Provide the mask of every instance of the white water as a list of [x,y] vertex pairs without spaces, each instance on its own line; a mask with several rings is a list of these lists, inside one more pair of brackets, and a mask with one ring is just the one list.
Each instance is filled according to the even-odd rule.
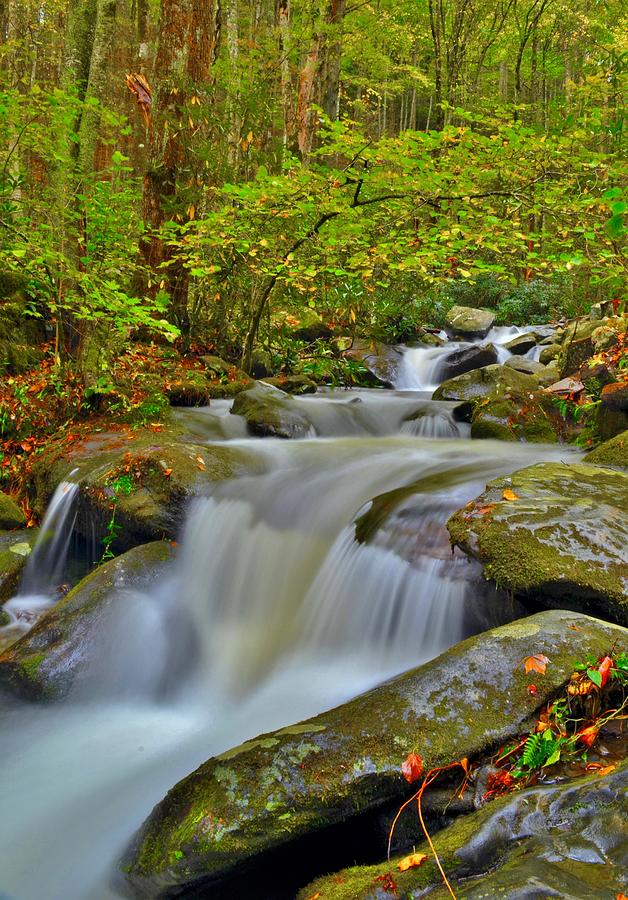
[[75,504],[78,486],[63,480],[55,490],[43,520],[38,538],[26,564],[18,593],[5,604],[3,609],[9,616],[9,621],[0,631],[0,642],[4,633],[26,633],[38,618],[58,600],[60,586],[66,562],[76,515]]
[[[439,376],[439,371],[445,358],[456,351],[478,345],[493,344],[497,352],[497,364],[503,364],[511,355],[504,345],[520,334],[534,331],[534,327],[502,326],[492,328],[485,338],[471,341],[450,341],[439,347],[421,347],[407,348],[404,354],[397,378],[396,387],[403,390],[411,390],[434,391],[442,380]],[[537,345],[525,354],[525,358],[537,361],[543,347]]]
[[[211,497],[197,500],[191,508],[177,561],[153,592],[128,594],[101,625],[91,667],[64,703],[43,708],[6,701],[0,722],[0,889],[13,900],[104,900],[120,896],[113,879],[120,852],[155,803],[181,778],[204,760],[258,733],[287,725],[335,705],[396,673],[431,657],[483,623],[473,617],[477,570],[463,561],[452,565],[443,524],[449,513],[477,494],[488,479],[540,459],[563,459],[565,450],[464,440],[426,439],[400,433],[386,437],[346,437],[299,441],[235,439],[235,444],[258,456],[262,473],[218,485]],[[368,510],[373,496],[427,477],[423,494],[406,499],[369,545],[354,542],[354,518]],[[372,420],[377,433],[389,433],[422,398],[376,393],[361,396],[359,427]],[[323,429],[332,404],[343,408],[336,426],[344,430],[354,415],[342,397],[306,399]],[[225,411],[215,408],[188,416],[196,431],[215,434]]]

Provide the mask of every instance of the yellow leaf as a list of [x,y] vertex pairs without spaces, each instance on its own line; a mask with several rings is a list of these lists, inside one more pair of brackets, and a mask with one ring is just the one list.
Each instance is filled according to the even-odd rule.
[[502,498],[506,500],[513,501],[519,499],[519,495],[518,495],[512,490],[508,488],[503,490]]
[[427,855],[422,853],[413,853],[403,858],[397,865],[398,870],[402,872],[406,871],[411,868],[420,866],[427,858]]

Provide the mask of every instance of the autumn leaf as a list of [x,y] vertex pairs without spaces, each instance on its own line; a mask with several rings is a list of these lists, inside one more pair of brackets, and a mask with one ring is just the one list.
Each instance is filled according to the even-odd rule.
[[542,654],[534,654],[520,661],[515,668],[515,672],[523,664],[525,675],[532,671],[541,674],[545,674],[547,665],[549,663],[549,659]]
[[319,900],[320,896],[321,898],[321,894],[318,890],[317,892],[309,897],[308,900]]
[[197,468],[198,466],[199,470],[204,471],[206,467],[205,462],[201,456],[199,455],[200,456],[196,456]]
[[535,697],[538,693],[538,689],[535,684],[530,684],[527,689],[529,694]]
[[502,496],[504,500],[513,501],[519,499],[519,495],[518,495],[512,490],[508,488],[503,490]]
[[427,858],[427,855],[422,853],[414,853],[405,857],[397,864],[397,868],[402,872],[406,871],[412,868],[420,866]]
[[577,739],[587,747],[591,747],[595,741],[601,727],[597,725],[592,725],[578,731],[576,734]]
[[414,753],[410,753],[402,765],[401,770],[403,776],[408,783],[412,783],[420,777],[423,771],[423,762],[421,757]]

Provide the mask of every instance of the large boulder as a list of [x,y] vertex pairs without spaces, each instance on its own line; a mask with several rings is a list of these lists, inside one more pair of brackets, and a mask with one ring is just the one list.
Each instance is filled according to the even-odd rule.
[[22,573],[34,546],[38,533],[38,529],[30,529],[22,531],[16,531],[0,535],[0,605],[15,594],[18,588]]
[[[489,395],[475,404],[471,419],[471,437],[479,439],[495,439],[509,441],[522,441],[534,443],[553,443],[558,441],[559,417],[548,396],[527,386],[523,388],[502,378]],[[532,376],[517,372],[520,378],[529,378]],[[517,371],[507,366],[504,366],[504,371]]]
[[491,329],[495,319],[495,314],[489,310],[458,306],[453,306],[447,314],[445,322],[447,331],[452,337],[462,338],[485,337]]
[[517,471],[510,476],[492,481],[481,495],[451,517],[447,524],[452,544],[483,563],[485,576],[518,595],[549,606],[559,605],[598,612],[622,624],[628,624],[628,473],[586,464],[543,463]]
[[[606,900],[622,896],[628,879],[628,843],[625,826],[628,809],[628,764],[624,763],[601,776],[596,774],[563,783],[539,785],[495,800],[476,812],[458,819],[433,837],[441,863],[456,895],[467,900],[502,898],[513,900],[560,897],[572,900]],[[417,826],[417,852],[427,856],[424,864],[402,871],[398,869],[399,857],[376,865],[353,867],[315,880],[298,893],[297,900],[307,900],[314,897],[326,900],[391,900],[395,897],[446,897],[441,875],[427,842],[423,843]]]
[[254,435],[287,438],[303,438],[312,432],[312,425],[300,408],[296,406],[290,394],[264,382],[257,382],[254,387],[237,395],[230,412],[245,418],[249,432]]
[[[340,845],[344,834],[371,831],[375,814],[392,813],[409,793],[400,771],[401,763],[411,751],[421,754],[426,770],[466,756],[470,758],[526,730],[536,709],[563,686],[572,672],[574,659],[606,653],[613,642],[622,650],[627,638],[624,629],[573,613],[552,610],[465,640],[439,657],[339,707],[295,725],[259,737],[209,760],[176,785],[151,813],[124,856],[123,869],[136,896],[173,896],[186,890],[189,896],[241,896],[234,882],[226,893],[219,893],[227,880],[242,872],[249,886],[272,857],[277,872],[277,852],[298,847],[298,861],[310,858],[305,838],[316,838],[314,855],[323,860],[325,847]],[[528,692],[529,681],[520,670],[521,659],[532,652],[545,654],[551,661],[544,676],[537,679],[537,695]],[[383,855],[388,828],[384,828],[378,838]]]
[[596,424],[601,438],[606,441],[620,434],[628,428],[628,381],[609,383],[603,387],[600,397],[601,403],[598,409]]
[[500,385],[520,391],[536,390],[538,386],[536,380],[526,375],[518,373],[513,369],[495,365],[479,368],[443,382],[435,391],[432,396],[432,400],[457,401],[460,405],[456,412],[457,417],[465,421],[470,421],[473,410],[477,403],[490,394]]
[[17,528],[23,528],[27,523],[26,517],[23,512],[14,500],[7,494],[0,492],[0,529],[5,530],[9,530]]
[[529,332],[518,335],[503,346],[513,355],[523,355],[530,351],[537,343],[537,338],[534,332]]
[[256,468],[256,464],[242,449],[223,445],[203,445],[187,440],[182,430],[168,425],[161,431],[138,429],[132,433],[119,432],[95,434],[88,440],[68,445],[61,442],[37,458],[32,475],[32,504],[38,514],[42,516],[53,493],[60,482],[68,479],[79,484],[75,530],[89,541],[104,539],[115,508],[116,536],[110,547],[114,552],[122,552],[136,545],[163,538],[176,539],[189,501],[195,494],[209,491],[210,484]]
[[561,351],[561,345],[556,343],[552,343],[544,347],[539,356],[539,362],[544,365],[546,365],[557,358]]
[[463,348],[452,352],[443,357],[439,364],[436,377],[442,381],[454,378],[467,372],[497,363],[498,355],[495,346],[491,343],[483,345],[477,345]]
[[370,376],[367,380],[374,386],[381,386],[387,388],[393,388],[396,382],[400,366],[403,356],[402,352],[395,347],[376,341],[355,340],[348,349],[344,350],[342,355],[348,359],[353,360],[361,364]]
[[85,578],[42,617],[32,629],[0,655],[0,683],[29,699],[58,699],[66,695],[90,661],[94,645],[106,628],[105,616],[110,615],[112,605],[130,601],[124,592],[157,584],[163,577],[165,569],[173,556],[173,546],[163,540],[135,548],[120,556],[105,563]]
[[315,393],[317,389],[316,383],[306,376],[302,375],[281,375],[276,377],[265,378],[264,382],[283,391],[292,395],[299,395]]
[[624,468],[628,468],[628,429],[607,441],[601,444],[587,454],[584,459],[585,462],[597,465]]
[[[506,360],[504,365],[524,374],[539,376],[544,376],[547,372],[547,366],[539,362],[515,355]],[[552,374],[552,380],[555,380],[555,376]]]

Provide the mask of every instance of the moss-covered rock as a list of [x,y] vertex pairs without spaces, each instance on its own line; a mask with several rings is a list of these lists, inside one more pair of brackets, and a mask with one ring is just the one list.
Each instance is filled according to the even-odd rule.
[[539,357],[539,362],[544,365],[546,365],[550,362],[558,357],[561,351],[561,345],[556,343],[551,343],[542,350]]
[[10,530],[16,528],[21,528],[25,526],[27,521],[25,515],[15,501],[9,496],[3,492],[0,492],[0,529],[5,530]]
[[495,313],[489,310],[479,308],[479,309],[461,306],[453,306],[446,315],[446,329],[452,336],[465,338],[474,337],[485,337],[494,323]]
[[[153,811],[127,852],[122,866],[138,896],[171,896],[183,887],[209,890],[243,866],[261,863],[268,852],[342,822],[354,829],[357,816],[397,806],[409,793],[399,768],[410,751],[421,754],[426,769],[475,755],[523,731],[539,704],[561,687],[569,677],[575,660],[587,653],[605,653],[614,640],[622,649],[627,637],[623,629],[573,613],[553,611],[539,614],[466,640],[434,660],[332,710],[293,726],[261,736],[210,760],[176,785]],[[534,698],[517,663],[533,649],[552,660],[544,676],[536,679],[538,694]],[[387,837],[381,834],[382,854]]]
[[343,356],[360,363],[369,374],[367,381],[374,386],[381,386],[387,388],[393,388],[396,382],[400,366],[403,356],[402,352],[395,347],[376,341],[355,340],[350,347],[343,352]]
[[[627,851],[624,825],[628,811],[628,764],[624,764],[604,776],[594,775],[560,784],[538,786],[495,800],[476,812],[458,819],[445,829],[432,836],[442,865],[456,895],[467,900],[483,900],[487,898],[568,897],[572,900],[607,900],[624,892],[628,872],[626,866]],[[440,900],[448,895],[430,848],[425,841],[415,848],[428,857],[422,865],[400,872],[398,868],[399,858],[369,866],[357,866],[317,879],[298,892],[297,900],[315,897],[325,900],[371,900],[389,898],[416,898],[425,894]],[[390,892],[383,887],[393,883],[396,889]],[[423,840],[417,826],[417,843]]]
[[628,522],[625,512],[628,507],[628,473],[585,464],[542,463],[520,470],[507,477],[490,482],[480,496],[452,516],[447,523],[452,543],[483,563],[485,576],[518,595],[549,605],[559,605],[595,611],[623,624],[628,623]]
[[[524,441],[534,443],[553,443],[558,441],[559,417],[548,396],[527,386],[523,389],[502,379],[486,397],[475,404],[471,418],[471,437],[479,439],[493,439],[509,441]],[[505,366],[504,371],[516,371]],[[521,377],[531,377],[521,373],[516,373]]]
[[165,390],[166,395],[171,406],[182,407],[195,407],[208,405],[210,401],[210,381],[204,373],[196,371],[191,371],[184,377],[167,383]]
[[539,362],[518,356],[513,356],[506,360],[504,365],[524,374],[533,375],[538,377],[544,375],[546,372],[546,366]]
[[306,415],[294,404],[291,395],[265,382],[257,382],[254,387],[237,395],[232,406],[231,413],[245,418],[249,432],[254,435],[287,438],[302,438],[311,433],[312,426]]
[[442,382],[432,395],[432,400],[442,400],[459,402],[458,415],[463,421],[470,421],[473,410],[478,402],[485,398],[498,387],[520,391],[537,390],[538,382],[532,377],[517,372],[511,368],[498,365],[490,365]]
[[470,371],[486,367],[497,363],[498,356],[497,351],[493,344],[478,344],[452,351],[442,358],[439,364],[436,377],[440,380],[449,380]]
[[264,379],[264,383],[268,384],[292,395],[299,395],[315,393],[317,389],[316,383],[306,376],[302,375],[281,375],[279,376]]
[[147,587],[163,578],[165,568],[174,555],[172,545],[161,540],[135,548],[116,558],[105,563],[85,578],[36,623],[33,628],[0,656],[0,683],[29,699],[60,698],[66,694],[89,661],[94,641],[98,638],[103,619],[112,604],[125,602],[123,591]]
[[202,445],[186,440],[181,428],[169,426],[158,432],[143,428],[130,433],[99,434],[70,448],[62,445],[41,455],[33,467],[32,482],[32,502],[36,512],[42,516],[52,494],[59,483],[68,478],[80,484],[75,529],[88,540],[104,538],[115,508],[115,521],[119,531],[112,545],[113,552],[121,552],[139,544],[163,538],[175,539],[183,520],[187,504],[192,496],[207,491],[211,482],[221,481],[242,473],[257,469],[257,463],[241,449],[223,445]]
[[524,355],[534,347],[537,343],[537,337],[534,332],[526,332],[518,335],[503,346],[513,355]]
[[595,465],[628,468],[628,429],[607,441],[601,444],[585,456],[584,461]]
[[0,605],[11,597],[17,592],[22,573],[36,541],[39,529],[29,529],[22,531],[16,531],[0,535]]
[[600,395],[601,403],[598,408],[596,421],[597,429],[603,441],[609,440],[628,429],[628,381],[609,383],[603,387]]

